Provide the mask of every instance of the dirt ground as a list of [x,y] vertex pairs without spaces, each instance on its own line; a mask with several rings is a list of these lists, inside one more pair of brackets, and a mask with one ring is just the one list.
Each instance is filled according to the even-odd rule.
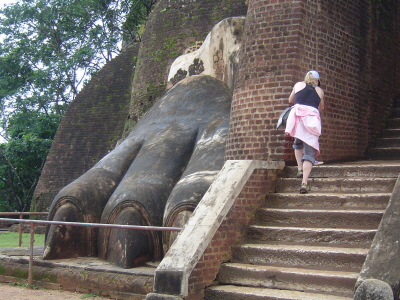
[[99,300],[108,299],[110,298],[96,297],[91,297],[87,294],[76,293],[64,291],[50,290],[41,289],[37,290],[33,289],[29,289],[25,287],[12,286],[7,284],[0,284],[0,299],[15,300],[23,300],[27,299],[32,300],[75,300],[80,299]]

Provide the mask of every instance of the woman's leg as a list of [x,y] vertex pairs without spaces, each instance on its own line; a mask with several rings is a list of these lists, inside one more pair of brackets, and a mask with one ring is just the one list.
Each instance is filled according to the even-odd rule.
[[308,184],[308,179],[312,169],[313,165],[310,161],[306,160],[303,163],[303,178],[302,183]]
[[295,137],[292,148],[294,149],[294,152],[298,168],[298,172],[297,176],[298,178],[302,177],[303,167],[303,160],[302,162],[303,154],[303,142],[300,140],[296,138]]
[[309,176],[311,172],[313,165],[315,161],[315,149],[310,146],[309,145],[304,143],[302,160],[303,164],[303,177],[302,184],[300,189],[300,193],[303,194],[308,192],[307,188]]
[[298,167],[298,171],[304,170],[303,169],[303,164],[302,159],[303,153],[303,149],[295,149],[294,151],[296,160],[297,162]]

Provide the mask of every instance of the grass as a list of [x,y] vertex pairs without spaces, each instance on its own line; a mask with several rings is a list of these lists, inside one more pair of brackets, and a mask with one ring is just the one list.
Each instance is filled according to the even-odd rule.
[[[11,282],[6,285],[13,286],[26,288],[28,287],[28,283],[23,283]],[[45,288],[39,287],[41,286],[31,285],[31,289],[38,290],[42,290]]]
[[[19,237],[19,233],[17,232],[4,232],[0,233],[0,248],[17,247],[18,247]],[[34,242],[34,246],[39,246],[44,245],[44,234],[35,234],[34,237],[35,241]],[[28,233],[23,233],[22,236],[22,242],[21,246],[24,247],[29,247],[30,245],[30,234]]]
[[98,298],[100,297],[96,294],[90,293],[92,294],[85,294],[79,298],[82,298],[80,299],[94,298]]

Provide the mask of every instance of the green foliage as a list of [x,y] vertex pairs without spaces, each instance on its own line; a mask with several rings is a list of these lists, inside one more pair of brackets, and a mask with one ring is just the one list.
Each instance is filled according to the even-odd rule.
[[[24,288],[28,288],[28,283],[11,282],[7,283],[7,285],[11,286],[15,286]],[[39,286],[33,285],[32,286],[31,284],[30,289],[35,290],[42,290],[43,288]],[[27,278],[27,276],[25,277],[21,277],[23,278]]]
[[100,297],[96,294],[92,293],[88,294],[85,294],[80,297],[82,299],[94,298],[98,298]]
[[34,111],[28,111],[23,113],[17,113],[11,116],[8,123],[7,132],[10,137],[15,139],[18,138],[22,138],[25,136],[33,135],[41,139],[47,139],[52,140],[56,131],[62,115],[56,113],[50,114],[39,113]]
[[4,38],[0,45],[0,104],[5,105],[9,108],[18,109],[22,106],[44,110],[54,109],[58,110],[58,106],[72,101],[85,81],[120,51],[120,42],[122,38],[129,41],[140,39],[141,27],[156,0],[18,0],[15,4],[9,5],[0,10],[0,35]]
[[6,143],[0,144],[0,211],[25,211],[29,210],[32,197],[47,155],[50,149],[60,118],[60,114],[48,114],[30,111],[17,113],[10,118],[7,133],[10,138]]
[[129,8],[129,12],[127,15],[126,20],[123,24],[122,30],[124,31],[123,40],[135,40],[140,41],[144,28],[143,24],[147,18],[151,11],[157,0],[131,0],[131,5]]

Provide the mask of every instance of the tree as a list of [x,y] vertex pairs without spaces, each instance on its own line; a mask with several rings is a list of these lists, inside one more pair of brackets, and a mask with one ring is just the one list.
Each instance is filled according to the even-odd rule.
[[[0,33],[4,38],[0,46],[0,102],[11,110],[19,109],[23,106],[44,111],[52,109],[58,112],[58,107],[73,100],[84,82],[120,51],[120,42],[122,37],[129,40],[140,40],[139,30],[156,0],[19,0],[14,4],[7,6],[0,11]],[[6,114],[7,109],[3,114],[3,119]]]
[[60,119],[60,115],[55,113],[51,114],[30,111],[17,113],[11,117],[7,130],[10,137],[7,143],[0,144],[0,211],[24,211],[29,210],[31,199],[47,155],[50,148]]
[[0,133],[5,143],[0,144],[0,211],[24,211],[29,209],[30,202],[53,138],[61,117],[67,106],[75,97],[84,83],[108,61],[120,52],[122,38],[127,42],[140,41],[140,29],[157,0],[17,0],[15,3],[0,9],[0,90]]

